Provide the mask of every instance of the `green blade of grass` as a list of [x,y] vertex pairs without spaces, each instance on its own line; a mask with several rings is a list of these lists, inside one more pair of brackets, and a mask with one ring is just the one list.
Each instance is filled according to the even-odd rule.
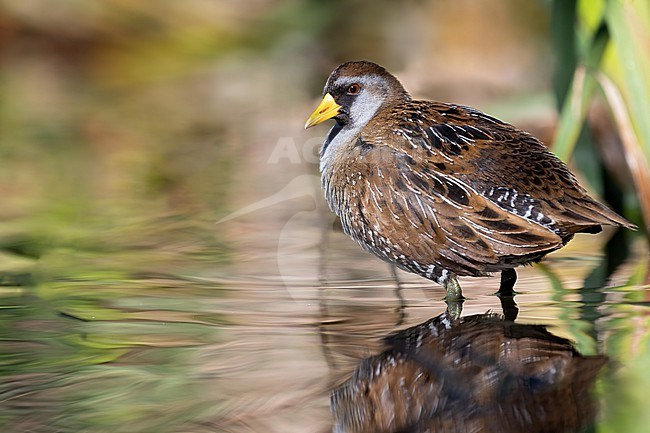
[[644,153],[642,147],[634,130],[629,114],[622,96],[615,84],[603,73],[598,73],[596,77],[604,93],[613,115],[620,138],[623,146],[626,162],[630,170],[641,206],[646,228],[646,233],[650,234],[650,169],[647,158],[644,157]]
[[563,105],[553,143],[553,150],[563,161],[568,161],[572,155],[586,119],[588,108],[597,84],[591,72],[598,70],[604,53],[609,41],[609,32],[603,22],[598,28],[592,40],[591,45],[582,66],[578,66],[574,74],[573,81]]
[[622,76],[617,82],[624,95],[626,103],[629,107],[629,113],[632,125],[637,134],[646,161],[650,160],[650,55],[650,6],[648,2],[623,0],[609,0],[605,17],[611,31],[613,44],[620,63]]

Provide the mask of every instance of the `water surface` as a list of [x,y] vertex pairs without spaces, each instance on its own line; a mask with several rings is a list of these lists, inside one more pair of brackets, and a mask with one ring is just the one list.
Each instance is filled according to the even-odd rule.
[[[442,288],[415,276],[397,272],[362,251],[333,225],[331,217],[321,206],[287,216],[286,207],[256,210],[218,224],[202,213],[147,215],[127,226],[102,227],[102,221],[48,231],[46,237],[10,218],[3,224],[0,335],[2,339],[0,401],[0,421],[4,431],[57,432],[244,432],[248,431],[319,432],[331,430],[330,392],[349,379],[362,360],[385,351],[383,339],[392,333],[422,323],[445,312]],[[641,284],[649,262],[644,240],[628,236],[629,253],[609,276],[612,257],[603,252],[605,241],[614,235],[608,231],[599,236],[579,236],[568,248],[548,257],[543,265],[520,269],[517,287],[518,324],[546,325],[551,334],[568,339],[582,356],[604,355],[610,360],[596,378],[593,393],[598,409],[595,431],[640,431],[647,415],[644,393],[650,383],[649,313],[647,287]],[[463,279],[466,300],[462,316],[502,312],[496,278]]]

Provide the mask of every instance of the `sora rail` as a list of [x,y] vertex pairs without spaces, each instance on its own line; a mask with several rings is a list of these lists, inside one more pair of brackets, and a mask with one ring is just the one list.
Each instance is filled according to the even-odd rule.
[[615,225],[635,229],[634,225],[589,196],[566,166],[533,136],[475,109],[460,105],[412,99],[398,80],[381,66],[365,61],[343,63],[331,73],[325,86],[323,100],[305,123],[306,129],[329,119],[336,121],[323,144],[320,155],[322,183],[329,206],[340,218],[344,231],[364,248],[384,260],[443,285],[449,300],[461,299],[463,295],[456,276],[478,277],[501,271],[503,285],[511,287],[516,279],[515,267],[539,260],[545,255],[562,247],[577,233],[598,233],[603,225]]

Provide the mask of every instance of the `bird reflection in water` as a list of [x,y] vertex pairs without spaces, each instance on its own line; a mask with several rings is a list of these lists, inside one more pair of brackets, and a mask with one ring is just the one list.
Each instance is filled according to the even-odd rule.
[[552,335],[544,326],[517,324],[492,314],[469,316],[454,320],[446,313],[417,326],[404,330],[386,338],[387,351],[363,360],[350,379],[332,393],[331,404],[335,433],[390,432],[575,432],[591,424],[595,415],[595,403],[590,393],[593,382],[606,361],[604,356],[581,357],[568,340]]

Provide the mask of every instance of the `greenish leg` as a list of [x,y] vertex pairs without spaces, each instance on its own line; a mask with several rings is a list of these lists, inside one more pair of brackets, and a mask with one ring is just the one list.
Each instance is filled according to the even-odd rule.
[[454,321],[460,319],[462,312],[464,300],[460,299],[460,300],[446,300],[447,308],[445,312],[450,319]]
[[462,294],[462,290],[460,285],[456,277],[452,276],[447,279],[444,283],[444,287],[446,291],[446,301],[457,301],[465,299]]
[[462,306],[465,298],[463,296],[461,287],[456,277],[452,276],[445,281],[444,285],[446,292],[445,302],[447,303],[447,314],[452,320],[456,320],[460,318],[462,311]]

